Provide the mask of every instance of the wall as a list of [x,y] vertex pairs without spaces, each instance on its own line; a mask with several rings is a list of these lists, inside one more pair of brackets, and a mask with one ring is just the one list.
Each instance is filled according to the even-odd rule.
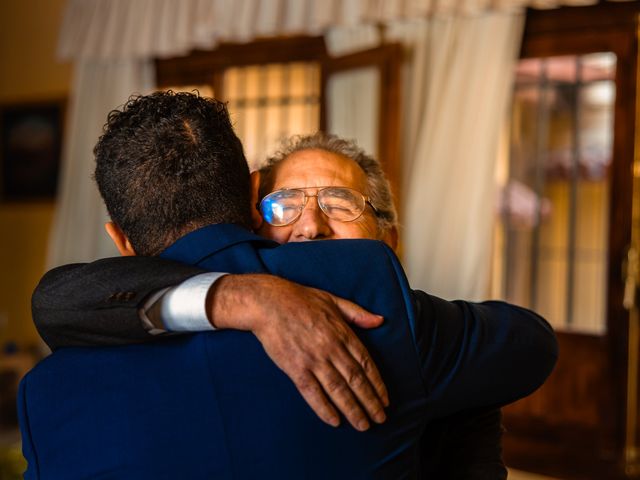
[[[2,0],[0,6],[0,104],[37,101],[64,98],[69,95],[71,80],[71,64],[57,62],[55,55],[58,31],[61,23],[65,0]],[[33,288],[44,271],[48,233],[51,225],[54,206],[53,201],[20,203],[0,203],[0,349],[4,348],[9,340],[23,346],[37,344],[39,339],[32,324],[30,312],[30,298]]]

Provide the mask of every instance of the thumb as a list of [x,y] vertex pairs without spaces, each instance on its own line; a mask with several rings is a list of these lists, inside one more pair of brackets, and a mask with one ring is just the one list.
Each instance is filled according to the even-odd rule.
[[344,318],[347,322],[363,328],[374,328],[379,326],[383,323],[384,319],[382,316],[371,313],[354,303],[339,297],[333,297],[334,301],[341,312]]

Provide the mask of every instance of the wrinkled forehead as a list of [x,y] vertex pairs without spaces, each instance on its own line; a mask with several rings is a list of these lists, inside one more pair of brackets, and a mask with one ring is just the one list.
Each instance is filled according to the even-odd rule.
[[297,188],[339,186],[352,188],[368,195],[367,180],[366,175],[359,165],[349,158],[339,154],[315,149],[309,149],[294,152],[275,166],[272,179],[273,181],[272,190],[277,190],[285,188]]

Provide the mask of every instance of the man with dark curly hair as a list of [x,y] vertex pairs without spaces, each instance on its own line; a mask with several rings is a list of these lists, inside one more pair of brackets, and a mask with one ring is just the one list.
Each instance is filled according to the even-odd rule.
[[[130,100],[122,109],[111,112],[103,134],[94,148],[96,159],[95,179],[112,221],[105,226],[123,255],[155,256],[184,235],[203,226],[221,223],[238,225],[248,230],[259,215],[250,207],[251,189],[248,167],[241,144],[233,129],[224,103],[187,93],[159,92]],[[344,300],[273,277],[244,275],[219,279],[208,298],[213,326],[207,318],[171,330],[190,329],[231,328],[254,331],[274,361],[289,375],[312,408],[327,423],[338,425],[339,418],[334,406],[357,428],[364,430],[370,425],[368,419],[384,421],[385,387],[365,348],[344,322],[348,321],[363,327],[378,326],[381,319]],[[62,273],[67,277],[72,271],[63,268],[48,275],[34,294],[34,318],[40,334],[54,351],[60,346],[128,343],[153,339],[141,322],[125,323],[116,311],[111,319],[104,317],[110,312],[98,307],[100,318],[89,322],[85,311],[58,304],[67,298],[80,300],[85,306],[89,294],[69,297],[66,291],[56,295],[50,282],[54,275]],[[231,312],[226,311],[234,298],[253,288],[253,295],[242,295],[241,304]],[[268,301],[275,296],[288,299],[282,306]],[[72,276],[87,281],[77,271]],[[291,322],[291,312],[295,312],[296,322]],[[100,279],[103,284],[109,275]]]

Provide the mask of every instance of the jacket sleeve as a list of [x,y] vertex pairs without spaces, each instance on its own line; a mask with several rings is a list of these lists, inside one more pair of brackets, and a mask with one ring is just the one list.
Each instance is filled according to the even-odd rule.
[[88,264],[72,264],[56,268],[46,273],[37,286],[32,297],[32,314],[35,325],[42,338],[52,350],[66,346],[116,345],[149,341],[155,339],[144,328],[138,311],[149,295],[163,288],[175,285],[192,276],[205,272],[201,269],[156,257],[119,257],[99,260]]
[[29,423],[27,393],[27,384],[29,380],[29,373],[20,382],[17,401],[17,409],[20,428],[22,449],[23,456],[27,462],[27,468],[23,475],[23,478],[29,480],[40,478],[38,461]]
[[555,365],[558,354],[558,346],[553,330],[544,319],[532,311],[503,302],[495,301],[476,303],[459,301],[449,302],[416,290],[413,296],[416,314],[415,339],[426,392],[430,403],[436,403],[440,412],[453,413],[471,407],[504,405],[529,395],[543,384]]

